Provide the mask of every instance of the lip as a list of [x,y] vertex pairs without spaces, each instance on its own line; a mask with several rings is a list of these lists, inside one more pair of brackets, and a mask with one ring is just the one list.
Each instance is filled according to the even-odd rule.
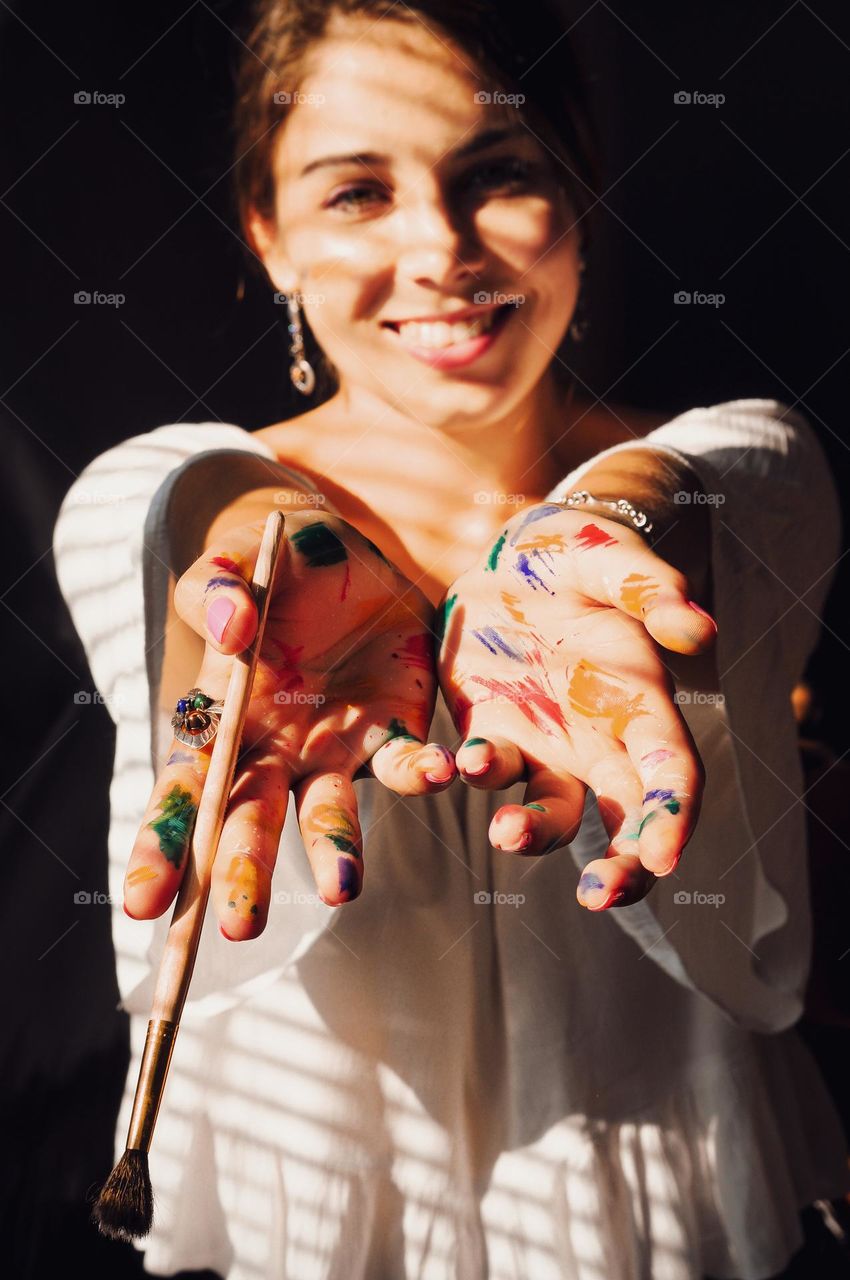
[[489,311],[497,310],[500,304],[493,304],[486,306],[482,304],[476,304],[450,312],[427,316],[410,316],[393,320],[385,320],[380,323],[397,330],[400,325],[411,322],[422,323],[433,323],[444,322],[450,324],[454,322],[472,318],[476,318]]
[[[492,347],[506,327],[511,315],[518,308],[513,304],[508,303],[485,309],[499,312],[489,330],[480,336],[443,348],[431,348],[411,346],[400,343],[403,351],[419,361],[433,368],[448,370],[455,370],[469,365],[483,356]],[[398,331],[388,325],[389,332],[396,335],[395,340],[400,342]],[[480,315],[485,308],[479,308],[472,313]]]

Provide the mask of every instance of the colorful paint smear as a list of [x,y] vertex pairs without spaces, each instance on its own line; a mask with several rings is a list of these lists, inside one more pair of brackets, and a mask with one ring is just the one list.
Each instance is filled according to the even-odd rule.
[[442,646],[444,639],[446,630],[451,613],[457,601],[458,597],[457,593],[445,598],[436,611],[434,629],[435,638],[438,651]]
[[592,523],[590,523],[582,527],[575,536],[574,540],[581,550],[588,550],[619,545],[617,540]]
[[508,642],[504,640],[495,628],[490,625],[479,630],[471,632],[493,655],[500,653],[514,661],[525,662],[525,657],[523,653],[513,648]]
[[228,908],[236,913],[241,919],[250,920],[258,914],[258,903],[260,888],[259,869],[254,859],[243,855],[237,855],[231,859],[226,878],[228,883]]
[[210,558],[210,563],[218,567],[226,570],[238,576],[242,577],[242,570],[240,564],[229,557],[223,555]]
[[139,884],[148,882],[159,877],[159,873],[156,869],[149,865],[142,865],[127,873],[127,886],[134,887]]
[[406,666],[415,667],[430,672],[433,668],[433,651],[432,638],[429,633],[421,633],[407,638],[403,647],[393,654],[393,658],[400,658]]
[[659,583],[643,574],[631,574],[622,583],[620,593],[621,604],[626,611],[636,616],[643,616],[652,602],[656,599],[660,591]]
[[338,850],[357,858],[362,856],[358,841],[358,833],[352,819],[337,805],[330,803],[321,803],[309,815],[310,824],[318,829],[318,835],[331,841]]
[[630,695],[625,681],[612,673],[605,671],[583,658],[573,668],[568,688],[568,695],[572,709],[579,714],[591,718],[603,718],[611,721],[611,732],[619,738],[634,718],[648,713],[643,708],[643,694]]
[[178,870],[184,853],[187,848],[197,813],[197,807],[190,792],[176,783],[171,789],[159,802],[163,816],[147,824],[157,833],[160,850],[168,861]]
[[485,571],[495,572],[501,552],[505,542],[505,534],[502,534],[494,544],[489,554],[485,568]]
[[322,522],[318,522],[303,527],[292,535],[291,542],[306,561],[310,568],[326,567],[341,563],[348,558],[344,544],[335,532]]
[[564,509],[560,504],[544,504],[527,511],[518,528],[510,540],[510,546],[515,547],[524,530],[530,525],[553,514],[562,513]]
[[347,858],[339,857],[337,863],[339,882],[339,894],[344,895],[347,902],[358,895],[360,880],[356,864]]

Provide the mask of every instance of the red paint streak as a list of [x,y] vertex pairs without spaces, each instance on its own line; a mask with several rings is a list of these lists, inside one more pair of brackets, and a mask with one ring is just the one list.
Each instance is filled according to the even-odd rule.
[[218,556],[211,558],[211,563],[221,568],[241,576],[241,571],[239,566],[233,560],[226,556]]
[[349,591],[351,580],[350,565],[346,559],[345,574],[340,600],[344,601]]
[[275,670],[275,674],[278,680],[282,681],[286,673],[291,673],[289,679],[282,686],[283,691],[290,692],[303,686],[304,682],[303,678],[298,671],[298,660],[304,648],[304,645],[292,646],[274,638],[269,637],[266,642],[274,647],[277,651],[281,660],[280,664]]
[[584,526],[575,536],[575,541],[580,545],[582,550],[587,550],[602,547],[618,545],[618,540],[612,537],[592,523]]
[[407,637],[403,647],[399,647],[399,655],[407,666],[420,668],[426,671],[432,670],[433,660],[432,638],[429,632]]

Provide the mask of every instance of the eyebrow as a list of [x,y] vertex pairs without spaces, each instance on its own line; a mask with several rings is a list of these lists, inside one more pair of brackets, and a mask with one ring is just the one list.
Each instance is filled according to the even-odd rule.
[[[320,168],[353,164],[371,167],[391,164],[391,158],[385,154],[367,151],[327,156],[309,162],[301,171],[299,177],[304,177]],[[507,139],[518,135],[523,131],[520,126],[495,127],[481,131],[469,141],[451,153],[452,158],[463,159]]]

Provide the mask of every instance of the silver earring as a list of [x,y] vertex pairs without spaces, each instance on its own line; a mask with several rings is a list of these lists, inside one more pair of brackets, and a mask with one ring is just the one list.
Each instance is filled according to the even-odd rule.
[[293,384],[300,393],[310,395],[315,387],[315,372],[305,356],[305,352],[298,294],[287,294],[287,307],[289,316],[288,331],[290,335],[289,353],[292,358],[290,369],[290,376]]
[[579,343],[584,339],[588,328],[588,319],[583,315],[584,307],[584,299],[582,291],[583,285],[583,278],[586,267],[586,261],[582,253],[578,261],[578,269],[580,277],[580,287],[573,320],[569,328],[569,334],[574,342]]

